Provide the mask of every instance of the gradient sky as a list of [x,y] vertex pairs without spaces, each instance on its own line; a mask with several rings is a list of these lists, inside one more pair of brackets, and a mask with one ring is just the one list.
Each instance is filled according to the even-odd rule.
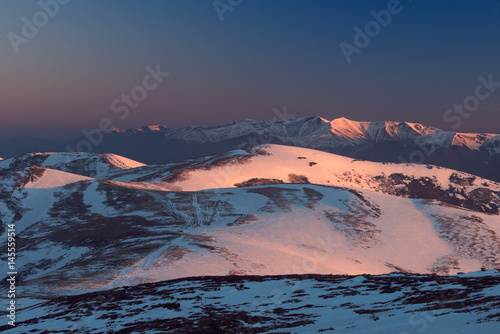
[[[205,125],[243,119],[273,119],[273,107],[282,110],[286,104],[288,113],[298,116],[318,115],[328,119],[344,116],[356,120],[405,120],[450,129],[450,124],[442,120],[444,111],[474,94],[480,75],[500,81],[500,0],[467,1],[463,0],[401,0],[402,9],[360,53],[352,55],[352,63],[348,64],[338,45],[342,42],[353,44],[355,26],[362,28],[373,19],[369,11],[386,9],[389,1],[367,0],[360,1],[340,0],[244,0],[220,20],[211,0],[73,0],[59,8],[59,12],[15,53],[7,34],[11,32],[21,35],[24,16],[30,21],[41,8],[38,1],[18,0],[0,0],[0,133],[8,136],[29,134],[57,136],[77,134],[82,130],[97,127],[101,119],[110,118],[116,127],[124,128],[160,124],[175,128],[187,125]],[[111,111],[111,102],[141,83],[147,68],[157,64],[171,75],[145,98],[124,120]],[[483,131],[498,132],[500,128],[500,87],[459,127],[458,131]]]

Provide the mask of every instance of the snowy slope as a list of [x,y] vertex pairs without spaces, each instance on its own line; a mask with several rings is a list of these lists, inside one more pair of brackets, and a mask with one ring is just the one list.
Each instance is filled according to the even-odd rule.
[[[400,174],[415,178],[429,177],[435,179],[437,185],[446,188],[450,185],[450,176],[455,173],[460,178],[473,177],[472,175],[434,166],[414,164],[381,163],[357,160],[316,150],[278,145],[267,145],[256,149],[256,154],[248,154],[236,155],[231,158],[221,157],[219,161],[212,162],[213,167],[209,166],[190,167],[180,171],[165,180],[174,186],[191,191],[211,188],[213,182],[219,187],[232,187],[253,178],[262,178],[279,179],[286,183],[290,182],[288,174],[302,175],[306,176],[310,183],[351,187],[365,189],[374,189],[377,185],[376,177],[383,175]],[[500,184],[480,178],[474,177],[473,181],[463,181],[471,187],[478,187],[485,183],[495,191],[500,190]],[[218,173],[226,176],[218,178]]]
[[[93,163],[104,159],[109,163],[108,155],[69,155],[76,158],[63,163],[64,154],[29,155],[7,162],[9,167],[0,169],[3,182],[0,188],[0,211],[4,224],[15,223],[23,241],[19,260],[26,285],[45,286],[69,289],[93,289],[135,284],[189,276],[236,274],[285,274],[309,272],[327,274],[381,274],[395,270],[419,273],[450,273],[474,271],[482,267],[494,268],[498,267],[500,217],[497,213],[499,184],[451,170],[423,165],[387,164],[359,161],[315,150],[269,144],[251,153],[242,150],[230,152],[224,155],[164,166],[142,166],[127,161],[126,168],[104,171],[100,174],[116,175],[116,180],[102,180],[28,164],[49,165],[63,169],[83,170],[82,174],[88,174],[89,165],[102,169],[109,164]],[[52,248],[42,266],[38,255],[48,247]]]
[[[141,285],[94,293],[59,298],[20,310],[16,333],[41,333],[48,329],[53,333],[83,332],[88,333],[335,333],[375,334],[398,333],[426,333],[433,334],[464,333],[487,334],[498,332],[500,320],[498,310],[500,294],[500,279],[498,270],[447,277],[393,274],[381,276],[320,276],[316,275],[248,277],[201,277]],[[0,326],[0,330],[7,330],[9,326]]]
[[[396,270],[421,273],[428,272],[452,273],[477,270],[483,265],[490,268],[498,267],[500,220],[496,216],[472,214],[435,203],[390,198],[386,195],[370,193],[352,193],[337,189],[288,185],[280,187],[260,187],[236,191],[233,196],[204,193],[192,194],[193,198],[189,206],[180,207],[191,219],[183,224],[181,237],[123,270],[117,278],[110,282],[109,286],[126,285],[189,276],[231,274],[286,274],[290,273],[355,274],[365,273],[380,274]],[[210,201],[224,205],[232,206],[235,210],[232,216],[227,217],[227,213],[214,213],[206,207],[207,203],[198,198],[210,197]],[[476,245],[480,237],[476,233],[488,235],[481,239],[481,245]],[[462,235],[456,239],[450,238],[458,232]]]
[[[30,154],[0,162],[0,247],[6,248],[6,225],[16,223],[18,284],[20,333],[50,328],[56,332],[73,329],[91,333],[107,328],[131,332],[178,332],[182,323],[198,326],[210,317],[211,311],[199,309],[204,299],[211,300],[218,310],[233,309],[231,326],[253,326],[256,331],[331,332],[333,327],[353,333],[373,332],[375,323],[379,325],[378,332],[417,331],[414,316],[422,315],[437,334],[450,322],[454,323],[450,330],[469,329],[475,333],[491,332],[498,320],[498,297],[498,274],[494,272],[471,274],[455,279],[413,275],[434,273],[445,275],[500,268],[500,247],[499,184],[472,175],[434,166],[367,162],[309,149],[268,144],[251,150],[238,150],[166,165],[148,166],[116,155],[68,153]],[[323,284],[322,279],[267,278],[261,276],[298,274],[377,275],[392,272],[407,274],[377,278],[365,277],[333,277],[334,287]],[[236,289],[231,281],[240,278],[194,279],[170,283],[165,280],[208,275],[260,275],[260,278],[242,278]],[[282,296],[280,303],[262,312],[259,306],[274,296]],[[89,290],[111,298],[106,302],[93,295],[76,296]],[[293,291],[277,295],[276,288],[294,285]],[[57,298],[67,296],[28,308],[41,299]],[[170,290],[164,296],[160,291],[171,284],[180,284]],[[224,286],[236,291],[234,295],[219,292]],[[207,288],[212,292],[196,296],[196,291]],[[317,131],[312,126],[295,131]],[[175,315],[164,317],[169,308]],[[250,316],[264,317],[260,323]],[[426,131],[415,126],[410,131]],[[332,324],[332,306],[336,311]]]
[[50,152],[44,153],[30,153],[0,162],[0,168],[18,169],[31,166],[62,170],[71,173],[97,178],[107,178],[112,174],[123,170],[139,168],[147,165],[115,154],[91,153],[72,153],[64,152],[62,153]]
[[[100,289],[189,276],[238,274],[255,274],[260,275],[316,273],[327,274],[378,274],[400,271],[420,273],[450,273],[474,271],[482,267],[495,268],[499,266],[499,247],[500,221],[498,216],[475,212],[446,205],[437,201],[406,199],[366,190],[361,191],[311,185],[279,185],[186,192],[167,192],[134,187],[110,181],[87,180],[56,188],[25,188],[15,207],[6,201],[1,207],[4,223],[17,222],[19,237],[24,241],[18,251],[18,264],[24,286],[23,295],[49,295],[92,289]],[[39,253],[45,254],[43,266],[39,262]]]
[[29,181],[25,186],[25,188],[53,188],[62,187],[72,183],[74,183],[82,181],[91,180],[91,178],[79,175],[69,173],[57,170],[50,169],[44,168],[40,168],[40,171],[38,177]]
[[[205,159],[182,168],[166,168],[163,173],[154,168],[149,175],[143,173],[139,179],[134,176],[134,171],[120,176],[118,180],[133,180],[150,181],[168,190],[179,191],[194,191],[215,188],[224,188],[277,183],[307,183],[372,190],[398,196],[416,198],[438,199],[454,205],[462,206],[478,211],[498,214],[500,205],[500,184],[465,173],[435,166],[414,164],[379,163],[357,160],[316,150],[276,145],[266,145],[255,150],[251,154],[241,150],[229,154]],[[146,168],[140,171],[147,174]]]

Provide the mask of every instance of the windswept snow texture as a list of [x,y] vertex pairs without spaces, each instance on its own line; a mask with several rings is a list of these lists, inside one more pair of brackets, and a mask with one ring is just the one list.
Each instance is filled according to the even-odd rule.
[[[134,286],[93,293],[58,298],[19,310],[17,333],[237,333],[364,333],[370,334],[403,333],[428,333],[432,334],[459,333],[489,334],[498,332],[500,317],[500,277],[497,271],[445,277],[395,274],[380,276],[326,276],[312,275],[290,276],[251,276],[201,277]],[[9,326],[1,326],[0,330],[8,330]]]

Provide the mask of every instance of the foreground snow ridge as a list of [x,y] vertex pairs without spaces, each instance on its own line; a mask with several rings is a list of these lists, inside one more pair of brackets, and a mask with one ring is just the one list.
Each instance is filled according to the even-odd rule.
[[[464,333],[487,334],[496,333],[499,327],[500,315],[498,311],[500,292],[500,276],[498,270],[453,276],[394,274],[379,276],[364,275],[360,276],[308,275],[196,277],[116,289],[101,292],[56,298],[21,310],[19,322],[15,328],[24,333],[41,332],[50,327],[52,333],[65,333],[78,330],[90,333],[223,333],[368,333],[372,334],[401,333]],[[4,325],[0,330],[9,329]]]

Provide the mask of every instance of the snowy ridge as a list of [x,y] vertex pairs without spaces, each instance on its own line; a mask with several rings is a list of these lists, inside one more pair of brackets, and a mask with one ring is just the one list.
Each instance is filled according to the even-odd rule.
[[69,173],[57,170],[50,169],[44,168],[40,168],[39,173],[36,178],[31,178],[29,182],[25,184],[24,188],[32,188],[36,189],[45,188],[54,188],[66,186],[66,185],[78,182],[83,181],[91,180],[91,178],[79,175]]
[[493,150],[491,150],[491,153],[499,153],[500,151],[495,149],[498,148],[498,143],[500,140],[500,135],[494,134],[477,134],[457,133],[453,138],[452,145],[461,146],[467,147],[474,150],[478,150],[487,144],[491,144],[493,146]]
[[163,132],[166,139],[174,139],[189,142],[220,142],[231,139],[257,134],[279,138],[290,144],[311,148],[315,148],[313,140],[321,139],[321,146],[345,146],[372,143],[396,141],[409,142],[415,141],[420,142],[434,142],[435,134],[443,135],[450,139],[441,143],[442,147],[437,147],[433,149],[452,146],[463,146],[476,151],[482,147],[500,140],[500,134],[483,134],[447,132],[417,123],[406,122],[384,121],[369,122],[355,121],[342,117],[330,121],[318,116],[300,118],[275,121],[264,121],[244,119],[238,122],[231,122],[210,126],[189,126],[174,130],[170,129],[163,125],[159,125],[125,130],[116,128],[113,133],[126,134],[139,134],[147,132]]
[[241,150],[237,153],[208,158],[183,168],[169,169],[159,173],[157,168],[153,168],[148,176],[147,168],[142,169],[141,178],[135,178],[133,172],[121,175],[119,180],[138,180],[151,182],[167,190],[184,191],[195,191],[216,188],[226,188],[279,183],[304,183],[372,190],[392,195],[414,198],[439,199],[451,204],[462,206],[475,210],[498,214],[500,205],[500,184],[496,182],[453,170],[429,165],[384,163],[362,161],[320,151],[302,148],[277,145],[263,145],[251,154]]
[[139,128],[124,129],[116,128],[112,129],[111,133],[114,134],[136,134],[152,132],[169,130],[170,129],[163,125],[153,125],[151,126],[146,126]]
[[398,122],[389,121],[381,122],[362,122],[352,121],[343,117],[331,121],[330,124],[332,134],[349,139],[365,139],[375,141],[375,142],[394,139],[407,140],[417,137],[441,132],[441,130],[431,127],[426,127],[418,123]]
[[395,274],[380,276],[325,276],[315,275],[285,276],[197,277],[59,298],[22,309],[17,327],[23,333],[42,332],[49,327],[58,333],[74,330],[96,333],[109,331],[125,333],[205,333],[209,332],[226,333],[351,333],[360,334],[412,333],[424,330],[427,334],[468,332],[480,334],[494,333],[498,328],[499,315],[497,311],[500,281],[499,273],[494,271],[487,272],[445,277]]
[[[127,183],[129,187],[145,189],[157,189],[173,191],[196,191],[210,189],[240,187],[255,185],[291,183],[303,183],[371,190],[391,195],[410,198],[434,199],[480,212],[500,214],[500,183],[455,170],[428,165],[369,162],[310,149],[277,145],[264,145],[251,150],[237,150],[218,155],[199,158],[177,163],[162,165],[144,165],[120,156],[105,154],[78,155],[67,163],[60,161],[68,158],[56,153],[23,156],[15,159],[15,166],[23,166],[30,163],[40,166],[48,166],[79,175]],[[39,156],[42,160],[32,159]]]
[[91,153],[68,153],[50,152],[40,153],[30,153],[0,162],[0,168],[4,168],[19,169],[31,166],[61,170],[67,172],[95,178],[107,178],[113,172],[137,168],[147,165],[115,154]]

